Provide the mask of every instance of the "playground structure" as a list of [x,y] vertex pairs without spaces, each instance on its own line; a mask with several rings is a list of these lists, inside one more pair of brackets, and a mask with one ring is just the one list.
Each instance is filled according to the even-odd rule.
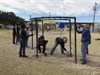
[[[74,42],[75,56],[75,63],[77,63],[77,48],[76,35],[76,27],[77,29],[76,22],[76,17],[63,17],[56,16],[52,17],[38,17],[29,19],[31,20],[31,24],[33,22],[35,22],[36,28],[36,55],[38,58],[38,50],[37,46],[38,38],[38,22],[42,22],[42,34],[44,37],[44,28],[43,21],[48,20],[64,20],[69,22],[69,39],[70,53],[70,58],[72,55],[72,49],[71,45],[72,47],[71,43],[72,45],[71,38],[71,22],[75,23],[74,24]],[[32,37],[32,49],[33,47],[33,35]],[[33,33],[33,32],[32,31],[32,33]]]

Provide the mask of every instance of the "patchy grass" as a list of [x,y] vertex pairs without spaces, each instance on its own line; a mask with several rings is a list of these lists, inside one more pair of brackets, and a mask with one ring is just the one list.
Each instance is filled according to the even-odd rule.
[[[39,54],[39,58],[36,58],[36,52],[35,48],[34,49],[28,48],[27,47],[26,52],[28,56],[28,58],[19,58],[18,55],[19,48],[19,44],[17,45],[13,45],[12,42],[12,31],[10,30],[0,30],[0,75],[100,75],[100,41],[95,41],[96,38],[100,36],[96,33],[91,33],[92,39],[91,43],[92,42],[89,46],[89,54],[87,58],[88,58],[88,63],[86,65],[82,65],[80,64],[81,62],[80,60],[81,56],[80,45],[81,47],[80,37],[81,39],[81,34],[77,34],[77,46],[78,62],[76,65],[74,62],[74,46],[72,43],[72,49],[73,57],[69,57],[65,55],[61,55],[60,48],[61,47],[57,47],[57,48],[53,56],[50,56],[49,54],[54,44],[54,41],[55,37],[60,36],[60,32],[52,32],[54,31],[49,32],[45,32],[45,38],[49,41],[47,45],[47,49],[46,51],[48,54],[48,56],[46,57],[43,56],[45,55]],[[63,31],[62,36],[66,36],[69,40],[69,36],[68,32],[64,32]],[[74,35],[72,31],[72,41],[74,44]],[[68,50],[69,52],[69,41],[66,45],[66,47]],[[30,48],[31,46],[31,38],[30,36],[29,43]],[[34,34],[34,47],[35,47],[35,36]],[[39,34],[41,34],[40,32]]]

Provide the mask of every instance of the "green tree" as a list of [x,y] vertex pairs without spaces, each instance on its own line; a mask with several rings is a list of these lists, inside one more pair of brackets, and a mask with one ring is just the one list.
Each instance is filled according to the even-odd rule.
[[15,15],[15,13],[11,12],[6,12],[0,11],[0,23],[5,25],[12,24],[10,25],[15,25],[16,23],[21,24],[23,24],[25,20],[22,18]]

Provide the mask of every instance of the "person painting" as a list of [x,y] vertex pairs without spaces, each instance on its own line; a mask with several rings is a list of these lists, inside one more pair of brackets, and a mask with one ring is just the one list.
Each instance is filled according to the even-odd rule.
[[[60,38],[62,37],[58,37],[55,39],[55,43],[54,46],[51,51],[50,55],[54,55],[53,54],[57,46],[60,45],[61,49],[61,54],[65,54],[64,51],[64,50],[67,51],[66,49],[65,46],[66,41],[67,43],[67,38],[66,37]],[[69,52],[67,52],[67,53],[68,53]]]

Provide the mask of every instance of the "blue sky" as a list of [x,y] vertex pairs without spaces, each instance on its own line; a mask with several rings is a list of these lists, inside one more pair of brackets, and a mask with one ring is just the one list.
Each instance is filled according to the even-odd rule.
[[100,22],[100,0],[0,0],[0,10],[5,11],[11,12],[11,11],[15,13],[16,15],[21,17],[25,19],[25,20],[29,20],[29,16],[30,14],[33,18],[34,17],[49,16],[49,12],[51,16],[66,16],[75,17],[77,18],[77,22],[92,22],[93,20],[93,6],[95,5],[95,1],[97,3],[96,8],[97,8],[96,15],[96,20],[94,21],[99,22]]

